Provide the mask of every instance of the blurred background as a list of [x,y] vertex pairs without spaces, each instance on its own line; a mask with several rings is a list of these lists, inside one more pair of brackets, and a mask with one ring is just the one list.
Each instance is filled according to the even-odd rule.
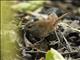
[[[18,27],[19,26],[15,25],[19,23],[15,21],[16,19],[14,17],[15,12],[13,11],[11,7],[13,6],[11,5],[14,5],[18,3],[24,2],[28,2],[29,0],[21,0],[9,1],[10,0],[6,1],[8,0],[2,1],[4,0],[0,1],[1,5],[1,31],[0,29],[1,33],[0,32],[1,36],[1,43],[0,41],[1,45],[1,60],[22,60],[20,52],[18,43],[16,42],[22,40],[21,36],[20,35],[20,31],[19,33]],[[44,10],[47,10],[48,6],[49,7],[55,6],[53,7],[55,11],[55,13],[59,16],[60,16],[66,12],[70,12],[71,11],[75,14],[71,16],[68,16],[66,17],[67,19],[78,20],[80,21],[80,0],[52,0],[46,1],[48,0],[41,0],[47,3],[43,4],[43,2],[40,2],[42,4],[38,5],[36,5],[36,7],[40,8],[38,7],[45,6],[42,12],[40,12],[46,14],[48,13]],[[33,11],[37,9],[38,8],[33,8],[33,10],[31,7],[30,11]],[[38,0],[30,0],[31,1],[38,1],[37,3],[39,3],[39,2]],[[80,28],[80,27],[78,27],[76,28]],[[75,27],[77,26],[73,26],[74,27]],[[34,3],[33,5],[35,5]],[[74,23],[72,24],[74,25]]]

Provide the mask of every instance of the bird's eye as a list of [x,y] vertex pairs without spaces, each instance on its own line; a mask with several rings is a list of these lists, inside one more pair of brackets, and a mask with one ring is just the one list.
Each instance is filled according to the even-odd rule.
[[28,28],[31,28],[32,26],[33,25],[29,25]]
[[37,18],[35,19],[34,20],[34,21],[38,21],[40,19]]

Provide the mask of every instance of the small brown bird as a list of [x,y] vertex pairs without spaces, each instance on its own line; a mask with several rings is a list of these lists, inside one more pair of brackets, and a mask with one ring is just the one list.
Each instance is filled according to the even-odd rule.
[[[56,30],[57,25],[60,19],[63,18],[64,16],[67,15],[68,13],[65,14],[60,17],[57,16],[55,13],[54,14],[50,14],[47,19],[44,18],[42,20],[36,21],[29,26],[28,26],[29,28],[25,28],[28,29],[34,37],[40,38],[42,40],[49,35],[49,33],[53,32],[54,30]],[[27,26],[26,27],[27,27]]]

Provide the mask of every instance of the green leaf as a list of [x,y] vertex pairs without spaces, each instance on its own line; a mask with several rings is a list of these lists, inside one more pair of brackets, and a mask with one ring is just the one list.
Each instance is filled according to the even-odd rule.
[[13,5],[12,8],[13,10],[21,12],[32,11],[33,11],[42,6],[44,4],[42,3],[46,1],[29,1],[31,2],[26,3],[28,2],[24,2]]
[[63,56],[57,51],[55,49],[51,48],[47,53],[46,56],[46,60],[65,60]]

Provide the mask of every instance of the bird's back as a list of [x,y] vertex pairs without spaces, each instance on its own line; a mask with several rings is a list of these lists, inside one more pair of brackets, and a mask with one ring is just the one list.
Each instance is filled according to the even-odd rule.
[[48,33],[52,32],[54,29],[56,24],[55,23],[58,17],[57,16],[49,15],[48,19],[44,20],[40,20],[33,23],[32,28],[31,26],[30,31],[34,37],[39,37],[40,38],[48,36]]

